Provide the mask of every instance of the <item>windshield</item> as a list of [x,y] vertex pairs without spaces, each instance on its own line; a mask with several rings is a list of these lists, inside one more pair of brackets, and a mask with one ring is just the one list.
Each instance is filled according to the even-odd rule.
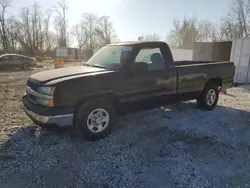
[[115,70],[120,69],[125,62],[131,57],[132,51],[132,47],[128,46],[106,46],[101,49],[88,60],[85,64],[85,65],[90,66],[104,68],[110,70]]

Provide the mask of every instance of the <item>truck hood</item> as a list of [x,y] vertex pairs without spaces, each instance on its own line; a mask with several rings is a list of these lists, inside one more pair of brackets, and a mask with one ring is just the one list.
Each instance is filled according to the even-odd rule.
[[53,80],[61,79],[69,77],[79,76],[84,75],[86,74],[91,75],[91,73],[96,74],[94,73],[110,72],[105,69],[93,67],[83,66],[76,66],[72,67],[67,67],[63,68],[55,69],[44,71],[37,73],[33,74],[30,78],[35,80],[39,82],[40,84],[44,84],[48,82],[55,81]]

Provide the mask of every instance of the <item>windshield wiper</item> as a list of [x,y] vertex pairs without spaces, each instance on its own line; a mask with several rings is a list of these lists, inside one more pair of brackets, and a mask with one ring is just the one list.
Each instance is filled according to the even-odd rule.
[[100,68],[104,68],[105,70],[105,67],[99,64],[95,64],[91,66],[93,67]]
[[106,69],[107,68],[99,64],[93,64],[95,65],[87,64],[82,64],[85,66],[91,67],[102,68]]

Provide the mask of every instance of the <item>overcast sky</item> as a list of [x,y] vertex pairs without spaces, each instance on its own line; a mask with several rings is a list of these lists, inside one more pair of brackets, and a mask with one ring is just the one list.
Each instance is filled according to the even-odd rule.
[[[120,40],[136,40],[140,35],[153,33],[157,33],[164,39],[171,28],[173,19],[176,18],[182,18],[186,15],[191,16],[195,15],[202,19],[209,19],[215,23],[219,23],[220,17],[226,14],[228,10],[230,0],[68,0],[69,9],[68,14],[68,20],[70,25],[74,24],[80,20],[83,12],[91,12],[101,16],[106,15],[110,16]],[[47,9],[56,4],[56,0],[43,0],[39,1],[35,0],[12,0],[12,8],[8,11],[12,14],[16,15],[21,7],[30,5],[37,1],[43,9]]]

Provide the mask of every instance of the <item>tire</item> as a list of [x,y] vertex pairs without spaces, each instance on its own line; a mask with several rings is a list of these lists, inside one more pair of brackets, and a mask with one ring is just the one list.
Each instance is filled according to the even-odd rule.
[[219,96],[218,86],[216,84],[212,83],[208,83],[204,90],[203,91],[201,95],[197,100],[197,107],[204,110],[209,111],[213,110],[216,106],[218,102]]
[[75,116],[76,118],[74,124],[74,128],[77,134],[87,140],[92,141],[98,140],[107,136],[111,133],[114,126],[114,124],[116,120],[116,114],[113,106],[108,103],[103,99],[94,99],[89,101],[88,101],[80,107],[78,109]]
[[22,69],[25,70],[30,70],[30,68],[31,68],[29,63],[23,63],[22,65]]

